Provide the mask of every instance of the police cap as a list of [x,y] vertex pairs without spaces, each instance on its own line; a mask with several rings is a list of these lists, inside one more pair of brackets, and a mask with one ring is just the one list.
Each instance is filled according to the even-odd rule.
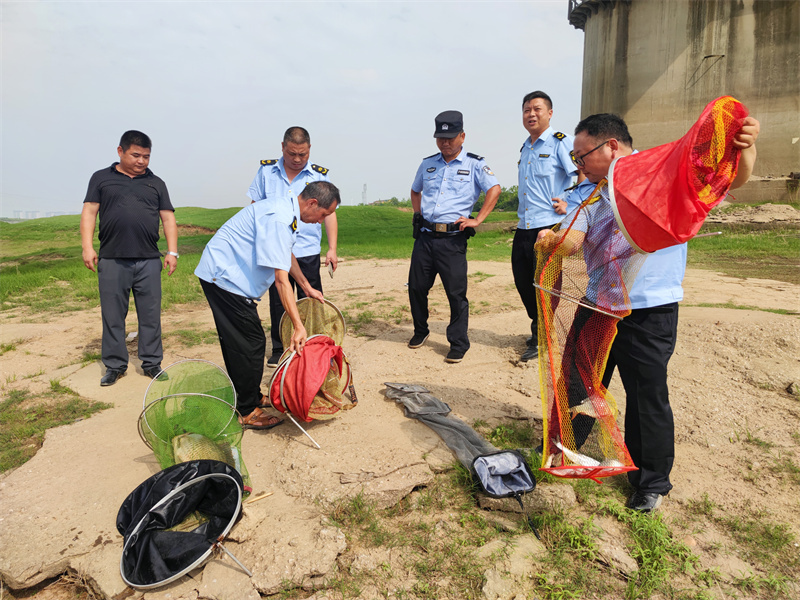
[[435,121],[435,129],[434,138],[456,138],[463,130],[463,116],[460,111],[445,111],[436,116]]

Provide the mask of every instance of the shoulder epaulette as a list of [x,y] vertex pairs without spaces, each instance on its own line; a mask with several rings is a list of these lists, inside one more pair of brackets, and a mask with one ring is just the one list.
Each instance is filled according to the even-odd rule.
[[555,138],[559,140],[563,140],[566,136],[564,133],[560,132],[556,132],[553,134]]
[[324,175],[328,173],[330,169],[314,164],[311,165],[312,170]]
[[520,149],[520,153],[524,150],[525,146],[524,142]]
[[265,160],[261,160],[260,163],[262,165],[272,165],[277,164],[278,160],[276,159],[269,159]]
[[469,152],[466,155],[477,160],[483,160],[484,158],[485,157]]
[[574,190],[579,186],[579,182],[563,190],[565,192],[569,192]]
[[432,158],[433,158],[439,155],[441,153],[436,153],[434,154],[426,157],[422,160],[426,160]]

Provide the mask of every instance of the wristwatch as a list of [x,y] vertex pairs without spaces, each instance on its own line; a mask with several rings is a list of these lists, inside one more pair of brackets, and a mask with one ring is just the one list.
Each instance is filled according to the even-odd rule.
[[176,252],[169,251],[165,254],[170,255],[171,255],[177,258],[178,258],[181,256]]

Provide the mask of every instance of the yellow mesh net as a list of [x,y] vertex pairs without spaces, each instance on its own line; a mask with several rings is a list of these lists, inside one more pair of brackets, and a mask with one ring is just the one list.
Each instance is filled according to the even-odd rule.
[[601,383],[603,374],[618,320],[631,313],[628,291],[646,255],[635,252],[618,228],[608,198],[607,181],[603,180],[584,203],[547,236],[537,242],[537,271],[535,277],[539,310],[538,333],[540,344],[540,384],[544,418],[543,470],[557,476],[595,479],[635,469],[617,424],[618,409],[614,398]]

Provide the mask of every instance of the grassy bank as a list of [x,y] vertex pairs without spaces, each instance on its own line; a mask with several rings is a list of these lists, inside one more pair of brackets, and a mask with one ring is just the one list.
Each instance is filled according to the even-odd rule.
[[[34,313],[85,309],[99,304],[96,275],[82,265],[79,231],[79,217],[75,215],[33,220],[14,224],[0,223],[0,311],[25,306]],[[690,242],[689,266],[720,271],[730,276],[771,278],[799,284],[800,236],[797,229],[787,226],[777,226],[767,229],[742,224],[725,228],[723,235],[696,239]],[[339,209],[339,255],[344,258],[408,259],[412,249],[410,209],[387,206],[344,206]],[[180,229],[179,248],[181,255],[178,270],[163,287],[165,309],[174,304],[202,300],[201,292],[193,273],[204,247],[216,230],[240,208],[234,207],[223,209],[177,208],[176,216]],[[509,261],[516,214],[507,212],[493,212],[487,220],[488,227],[469,241],[468,257],[472,260]],[[166,250],[163,235],[159,248]],[[719,230],[718,225],[704,230]]]

